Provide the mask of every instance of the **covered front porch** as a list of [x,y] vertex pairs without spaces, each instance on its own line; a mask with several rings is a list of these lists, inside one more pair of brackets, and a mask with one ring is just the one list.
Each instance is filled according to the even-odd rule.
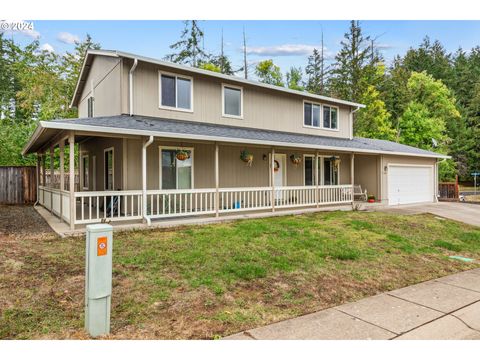
[[39,182],[38,203],[73,230],[90,223],[111,222],[118,224],[152,223],[169,219],[214,218],[229,217],[236,214],[267,214],[304,209],[319,210],[329,206],[354,204],[355,153],[335,152],[318,149],[242,143],[232,143],[187,139],[177,139],[149,136],[132,136],[76,131],[62,131],[38,151],[38,164]]

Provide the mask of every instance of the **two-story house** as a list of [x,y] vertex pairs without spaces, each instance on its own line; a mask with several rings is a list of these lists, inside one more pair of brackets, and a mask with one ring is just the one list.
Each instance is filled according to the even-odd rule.
[[[354,113],[364,106],[356,103],[279,87],[118,51],[90,50],[86,56],[71,104],[78,108],[79,119],[41,121],[23,152],[38,154],[38,202],[72,226],[107,220],[117,221],[143,221],[149,223],[155,219],[192,216],[217,216],[244,211],[269,212],[281,209],[302,208],[354,203],[354,185],[359,185],[378,200],[388,205],[436,201],[438,162],[447,156],[387,141],[353,137],[352,122]],[[54,169],[55,147],[59,147],[60,169]],[[61,173],[58,183],[46,173]],[[75,184],[75,174],[79,174],[79,185]],[[70,164],[68,172],[63,171],[66,163]],[[79,167],[78,173],[73,167],[76,161]]]

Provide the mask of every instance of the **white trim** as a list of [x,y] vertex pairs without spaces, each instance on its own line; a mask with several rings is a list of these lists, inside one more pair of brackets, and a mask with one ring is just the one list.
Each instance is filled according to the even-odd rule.
[[[187,150],[191,152],[192,165],[191,168],[191,188],[189,189],[194,189],[194,147],[170,146],[164,146],[160,145],[159,148],[159,190],[172,190],[170,189],[163,189],[162,186],[162,150]],[[185,189],[178,189],[178,166],[176,166],[176,189],[174,190],[187,190]],[[177,160],[178,159],[175,159],[175,164]]]
[[366,107],[365,105],[345,100],[336,99],[334,98],[321,95],[311,94],[304,91],[300,91],[263,83],[249,79],[244,79],[240,77],[228,75],[192,67],[151,58],[117,50],[99,50],[89,49],[85,57],[85,61],[83,65],[77,85],[73,96],[71,106],[75,105],[74,100],[76,95],[79,90],[78,86],[85,69],[85,64],[88,57],[96,55],[116,57],[122,57],[132,59],[136,58],[140,61],[160,65],[175,70],[185,71],[190,73],[203,75],[228,81],[233,81],[241,84],[245,84],[256,87],[269,89],[313,99],[327,101],[334,103],[362,108]]
[[[244,114],[243,109],[244,105],[243,92],[243,87],[229,84],[225,83],[222,83],[221,92],[222,105],[221,103],[222,110],[222,117],[238,119],[243,119]],[[226,87],[232,89],[236,90],[240,90],[240,116],[227,114],[225,112],[225,92],[224,92]]]
[[[284,167],[285,171],[283,172],[283,176],[282,183],[285,183],[282,185],[283,187],[287,186],[287,178],[288,180],[287,173],[287,154],[285,153],[279,153],[275,152],[275,158],[278,154],[278,156],[283,157],[284,161],[285,159]],[[272,152],[270,152],[269,155],[269,165],[269,187],[272,187],[272,171],[271,167],[272,161]]]
[[[299,143],[290,143],[274,141],[223,137],[219,136],[201,135],[179,133],[155,131],[96,126],[92,125],[69,124],[65,122],[59,123],[48,121],[40,121],[35,131],[34,135],[41,126],[40,132],[47,128],[65,130],[88,131],[98,133],[105,133],[125,135],[131,135],[163,137],[167,138],[196,140],[215,141],[227,143],[252,144],[293,148],[299,148],[313,150],[319,150],[340,151],[349,153],[353,152],[357,153],[374,154],[397,155],[427,158],[451,159],[451,156],[440,154],[431,155],[410,153],[406,152],[396,152],[377,150],[370,150],[358,148],[340,147]],[[36,138],[32,137],[29,142],[24,148],[21,154],[26,154],[29,148]]]
[[96,155],[92,155],[92,190],[95,191],[96,191],[96,186],[97,181],[96,176]]
[[[194,81],[193,77],[185,75],[172,73],[159,70],[158,73],[159,105],[160,109],[176,111],[193,113],[194,109],[194,95],[193,91]],[[174,107],[162,105],[162,93],[161,76],[164,75],[175,78],[175,102],[176,106]],[[190,108],[188,109],[178,107],[178,86],[177,82],[178,78],[186,79],[190,81]]]
[[[114,181],[115,177],[115,165],[114,156],[115,150],[114,152],[114,147],[110,147],[105,149],[104,148],[103,157],[103,186],[105,191],[114,191],[115,189],[115,185]],[[106,172],[105,153],[109,151],[112,151],[112,189],[110,190],[106,189]]]
[[[80,168],[81,176],[80,175],[82,189],[85,190],[89,190],[90,182],[90,173],[89,168],[90,170],[89,156],[88,152],[82,152],[81,157],[81,164]],[[87,176],[88,183],[86,187],[85,185],[85,175],[84,171],[85,163],[85,157],[88,161],[88,167],[87,169],[88,173],[88,178]]]
[[[320,103],[314,102],[304,99],[303,100],[303,104],[302,111],[303,117],[302,115],[303,122],[303,126],[304,128],[321,129],[322,119],[322,104]],[[313,105],[318,105],[320,109],[319,112],[319,126],[307,125],[305,125],[305,103],[308,103],[312,105],[311,115],[312,125],[313,123]]]
[[[315,162],[316,155],[308,154],[303,154],[303,186],[316,186],[317,180],[315,177],[315,168],[317,165],[316,160]],[[305,163],[306,165],[305,158],[312,158],[312,185],[306,185],[305,178],[305,170],[306,172]]]
[[[303,114],[302,118],[304,123],[302,124],[304,128],[309,128],[317,130],[333,131],[338,132],[340,131],[340,123],[339,118],[340,114],[340,110],[338,106],[326,104],[322,103],[314,102],[304,99],[303,102],[303,110],[302,108]],[[313,123],[313,105],[316,105],[320,107],[319,122],[319,126],[305,125],[305,104],[307,103],[312,105],[312,109],[311,113],[312,117],[312,125]],[[337,128],[332,128],[324,127],[323,119],[324,119],[324,106],[331,108],[329,109],[335,108],[337,111]],[[330,122],[331,125],[331,119]],[[330,112],[331,114],[331,109]]]
[[[340,131],[340,110],[338,106],[323,104],[322,105],[322,112],[321,119],[322,117],[321,127],[323,130],[334,131]],[[334,108],[337,110],[337,126],[336,128],[332,128],[324,127],[324,123],[323,119],[324,109],[325,106],[330,108],[330,126],[331,124],[331,109]]]

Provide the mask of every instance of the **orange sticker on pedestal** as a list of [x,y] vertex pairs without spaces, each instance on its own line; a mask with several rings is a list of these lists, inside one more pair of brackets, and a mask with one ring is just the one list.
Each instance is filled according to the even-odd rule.
[[107,255],[107,237],[101,237],[97,238],[97,256],[103,256]]

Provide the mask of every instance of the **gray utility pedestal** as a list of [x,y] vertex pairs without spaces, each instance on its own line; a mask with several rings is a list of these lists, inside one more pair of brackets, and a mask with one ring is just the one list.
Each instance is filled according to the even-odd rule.
[[85,330],[93,337],[109,334],[110,330],[110,317],[112,282],[112,253],[113,247],[112,226],[107,224],[93,224],[86,227],[86,262],[85,285]]

